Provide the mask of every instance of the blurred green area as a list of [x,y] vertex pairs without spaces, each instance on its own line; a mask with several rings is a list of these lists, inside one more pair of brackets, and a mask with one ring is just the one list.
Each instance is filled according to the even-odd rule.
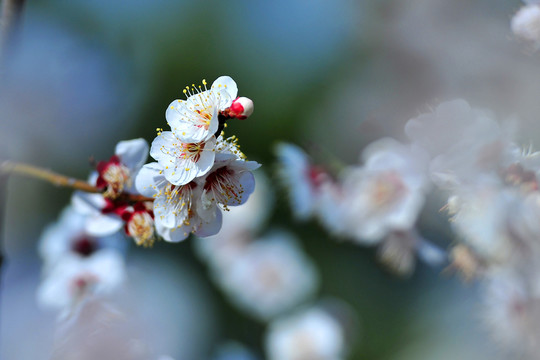
[[[230,121],[226,134],[239,136],[242,148],[249,158],[261,162],[266,172],[272,173],[274,160],[273,147],[277,141],[287,141],[320,148],[347,163],[354,163],[365,144],[381,136],[403,137],[399,129],[424,104],[413,100],[424,98],[426,102],[453,93],[456,88],[439,87],[438,79],[415,77],[415,68],[429,60],[409,49],[391,35],[403,6],[398,1],[302,0],[266,2],[252,1],[50,1],[28,2],[24,18],[26,27],[35,21],[71,34],[114,64],[110,75],[124,99],[116,117],[113,111],[105,121],[111,125],[102,129],[103,135],[88,152],[99,160],[110,156],[117,141],[137,137],[153,141],[156,127],[166,127],[164,111],[172,100],[183,97],[182,89],[187,85],[210,81],[221,75],[229,75],[239,84],[239,94],[254,99],[256,113],[246,121]],[[462,287],[455,279],[441,276],[440,271],[420,264],[411,279],[398,279],[378,266],[374,251],[346,242],[336,242],[315,222],[299,224],[292,220],[287,200],[276,185],[277,200],[270,224],[289,228],[301,239],[304,249],[318,265],[322,280],[321,296],[335,296],[351,304],[359,316],[359,335],[349,359],[392,359],[410,344],[428,341],[437,320],[422,322],[417,317],[445,311],[446,298],[461,297]],[[32,252],[43,226],[54,219],[70,197],[69,191],[26,179],[12,182],[8,212],[8,237],[18,237],[19,241],[7,245],[13,251]],[[248,318],[229,304],[206,276],[201,276],[212,293],[221,325],[216,342],[234,338],[263,355],[264,325]],[[84,179],[90,168],[85,158],[69,157],[71,143],[57,145],[68,159],[48,155],[47,148],[39,149],[27,138],[21,138],[32,150],[32,162]],[[455,16],[468,11],[468,16],[491,17],[504,24],[514,7],[502,1],[455,1]],[[443,247],[450,239],[445,217],[434,200],[419,228]],[[191,241],[178,244],[158,243],[153,250],[132,250],[173,253],[189,265],[193,271],[204,275],[207,270],[193,254]],[[64,138],[77,131],[77,122],[74,118],[72,128],[58,130]],[[465,291],[465,298],[475,296],[472,288]],[[80,97],[85,95],[85,83],[80,83]],[[424,6],[427,1],[415,1],[416,6]],[[455,331],[460,332],[469,325],[462,324]],[[397,99],[407,99],[407,106]]]

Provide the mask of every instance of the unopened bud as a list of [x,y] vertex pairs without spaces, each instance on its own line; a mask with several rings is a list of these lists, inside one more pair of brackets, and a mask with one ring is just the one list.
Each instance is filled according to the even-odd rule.
[[251,99],[244,97],[240,97],[235,99],[231,105],[229,109],[229,116],[243,120],[250,116],[253,113],[254,107],[253,101]]

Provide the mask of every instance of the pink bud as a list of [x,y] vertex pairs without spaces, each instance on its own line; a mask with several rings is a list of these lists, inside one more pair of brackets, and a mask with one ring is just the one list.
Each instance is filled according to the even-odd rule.
[[251,99],[244,97],[239,97],[233,101],[229,109],[229,115],[232,117],[237,118],[241,120],[245,119],[253,113],[254,107],[253,101]]

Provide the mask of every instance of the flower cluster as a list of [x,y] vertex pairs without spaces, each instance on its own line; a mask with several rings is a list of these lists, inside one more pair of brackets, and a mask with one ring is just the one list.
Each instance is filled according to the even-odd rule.
[[403,144],[391,139],[381,139],[367,146],[362,153],[362,165],[346,167],[336,176],[311,164],[311,160],[299,149],[292,145],[280,145],[278,151],[283,179],[291,195],[293,211],[303,216],[314,214],[331,233],[351,238],[360,243],[378,245],[381,260],[400,273],[410,273],[414,265],[413,256],[415,251],[423,258],[432,263],[444,260],[446,254],[423,239],[416,228],[418,217],[429,192],[437,191],[437,197],[448,199],[442,208],[449,215],[451,227],[457,236],[449,251],[450,268],[461,272],[466,279],[481,278],[485,297],[484,316],[498,342],[524,355],[538,354],[540,339],[540,293],[538,272],[540,261],[540,152],[522,148],[513,141],[515,122],[498,123],[490,111],[473,108],[463,99],[441,103],[433,110],[409,120],[405,126],[405,132],[410,140],[410,144]]
[[280,144],[276,149],[280,165],[279,174],[290,194],[293,211],[299,218],[304,219],[313,214],[329,232],[342,237],[351,238],[358,243],[368,245],[378,244],[381,259],[393,270],[401,274],[410,274],[414,267],[414,256],[416,252],[424,259],[430,262],[438,262],[441,256],[435,247],[420,237],[415,230],[415,224],[430,186],[427,170],[428,158],[426,151],[417,146],[401,144],[395,140],[387,138],[371,144],[362,152],[362,164],[343,168],[336,177],[322,166],[314,165],[307,155],[299,148],[290,144]]
[[[258,234],[269,212],[271,198],[268,182],[260,173],[257,179],[258,187],[246,205],[236,208],[225,214],[223,227],[219,235],[196,240],[198,254],[208,264],[212,278],[228,297],[232,304],[245,313],[268,324],[266,339],[266,353],[269,360],[290,360],[313,359],[330,360],[343,358],[349,345],[346,339],[346,331],[340,321],[320,305],[311,305],[319,283],[318,273],[314,263],[302,250],[296,238],[289,232],[282,229],[272,229],[261,236]],[[334,301],[335,307],[345,312],[349,311],[349,307],[341,302]],[[227,358],[226,354],[239,352],[236,347],[223,352],[218,358]],[[355,318],[354,314],[350,313],[349,319]]]
[[158,135],[151,144],[150,155],[157,161],[143,166],[135,181],[136,187],[140,193],[154,199],[153,209],[157,233],[167,241],[176,242],[183,240],[192,232],[202,237],[216,234],[221,227],[222,219],[221,209],[229,210],[229,206],[243,205],[254,189],[255,183],[251,171],[259,167],[258,163],[246,160],[245,156],[240,150],[235,136],[225,139],[222,132],[226,120],[234,117],[243,119],[252,113],[254,107],[250,99],[237,97],[237,85],[230,77],[221,76],[208,89],[203,79],[203,86],[187,88],[183,91],[190,96],[185,100],[176,100],[171,103],[166,112],[166,118],[171,130],[166,132],[158,128]]
[[[119,142],[111,159],[97,163],[86,184],[73,194],[71,204],[64,212],[59,221],[46,230],[41,241],[41,254],[45,262],[43,280],[38,292],[38,299],[43,306],[58,309],[65,315],[71,315],[90,299],[105,297],[121,286],[125,277],[123,249],[123,233],[134,240],[137,245],[149,247],[158,239],[175,242],[185,239],[193,232],[202,237],[218,234],[222,224],[222,211],[245,203],[256,186],[252,171],[261,165],[253,161],[248,161],[239,148],[237,137],[225,139],[223,130],[227,120],[235,118],[243,120],[253,113],[253,102],[247,98],[237,96],[237,85],[230,77],[221,76],[210,87],[188,88],[183,92],[189,95],[187,100],[174,100],[165,112],[171,131],[160,131],[150,147],[143,138]],[[145,165],[149,153],[157,161]]]
[[125,269],[123,253],[121,247],[122,238],[117,236],[97,237],[89,234],[86,228],[87,216],[79,213],[71,207],[67,207],[62,213],[58,221],[46,228],[40,241],[39,250],[44,263],[43,279],[38,290],[38,303],[44,307],[60,311],[60,318],[67,318],[79,311],[82,305],[92,298],[106,296],[117,290],[125,278]]

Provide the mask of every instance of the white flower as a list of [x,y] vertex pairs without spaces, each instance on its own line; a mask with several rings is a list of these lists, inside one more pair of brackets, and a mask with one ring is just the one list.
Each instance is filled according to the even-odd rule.
[[223,213],[223,225],[218,235],[202,238],[195,239],[195,248],[199,256],[208,263],[211,267],[220,271],[224,268],[230,266],[241,254],[245,249],[248,244],[255,240],[255,235],[259,232],[262,227],[264,222],[268,220],[269,214],[272,208],[272,196],[271,189],[268,178],[260,171],[257,171],[255,175],[257,185],[254,192],[249,198],[247,202],[241,206],[230,207],[229,210]]
[[89,257],[107,247],[119,247],[123,239],[117,236],[101,237],[97,237],[90,234],[86,231],[86,216],[74,211],[72,207],[67,207],[62,213],[58,221],[50,225],[44,230],[39,243],[39,252],[45,262],[46,270],[66,256],[77,256],[83,258]]
[[215,157],[216,138],[212,136],[206,140],[199,142],[189,143],[183,142],[172,132],[168,131],[164,131],[159,133],[152,143],[151,147],[150,154],[156,161],[162,165],[164,174],[167,180],[174,185],[185,185],[197,177],[204,175],[209,172],[214,163]]
[[521,355],[529,355],[531,359],[536,358],[540,349],[540,284],[537,272],[530,276],[525,276],[507,269],[499,270],[490,273],[486,282],[483,295],[484,301],[482,313],[485,322],[495,340],[507,349],[515,352],[517,356],[511,358],[517,358]]
[[511,20],[511,29],[516,36],[524,40],[532,42],[537,46],[540,45],[540,6],[538,3],[534,3],[521,7]]
[[451,224],[464,243],[469,246],[484,260],[499,262],[508,260],[514,251],[513,237],[509,230],[510,220],[510,214],[519,210],[521,200],[514,191],[491,184],[485,183],[477,187],[467,188],[461,188],[454,199],[454,214]]
[[314,293],[318,284],[318,277],[314,265],[299,248],[291,234],[280,231],[276,231],[246,246],[245,250],[227,267],[223,271],[215,273],[216,279],[233,302],[242,310],[258,318],[267,319],[286,311],[306,300]]
[[70,313],[85,300],[94,296],[105,296],[116,290],[123,281],[125,276],[123,257],[116,251],[109,249],[103,249],[89,257],[84,258],[66,255],[59,260],[46,274],[38,289],[37,295],[39,304],[44,307],[60,310],[66,315]]
[[114,201],[99,194],[88,193],[77,191],[72,195],[71,204],[77,212],[85,216],[85,230],[90,234],[94,236],[106,236],[114,234],[121,230],[124,225],[121,215],[127,206],[125,202]]
[[294,145],[286,143],[281,143],[276,146],[276,153],[280,166],[278,175],[286,187],[291,199],[291,205],[294,216],[301,220],[306,220],[313,214],[316,208],[318,199],[318,192],[320,184],[328,181],[329,177],[322,169],[311,164],[310,160],[303,150]]
[[105,196],[113,199],[125,191],[132,192],[133,180],[136,174],[146,161],[148,154],[148,144],[144,139],[141,138],[132,140],[119,142],[116,146],[115,151],[115,155],[108,161],[103,161],[98,163],[97,168],[98,176],[96,180],[96,186],[99,188],[106,187]]
[[216,206],[211,214],[206,210],[204,220],[199,215],[201,205],[202,185],[195,181],[179,186],[170,183],[165,177],[163,167],[158,163],[152,163],[144,165],[136,179],[136,186],[141,194],[154,198],[154,205],[153,209],[155,220],[156,232],[163,237],[166,241],[173,242],[183,241],[192,232],[199,236],[208,236],[216,234],[221,226],[221,210]]
[[175,100],[168,107],[165,115],[168,123],[177,139],[182,143],[199,143],[208,141],[217,132],[219,125],[218,113],[228,108],[236,97],[238,91],[236,83],[229,76],[220,76],[212,85],[210,89],[206,89],[206,81],[203,79],[204,91],[200,86],[198,90],[194,85],[185,89],[183,93],[191,95],[185,101],[181,100]]
[[97,171],[91,174],[88,182],[100,188],[106,189],[104,194],[97,194],[81,192],[75,192],[72,198],[72,205],[75,210],[86,216],[86,231],[95,236],[105,236],[113,234],[120,230],[125,225],[121,216],[128,204],[117,198],[123,193],[135,194],[134,181],[136,175],[145,162],[148,156],[148,144],[143,138],[120,142],[116,145],[115,154],[109,161],[97,163]]
[[122,214],[122,218],[125,222],[125,231],[127,235],[132,237],[137,245],[139,245],[147,247],[152,246],[155,240],[154,229],[154,223],[153,206],[152,202],[138,202],[135,204],[127,208]]
[[212,169],[206,176],[204,180],[202,199],[204,205],[208,208],[212,204],[220,204],[226,209],[230,206],[236,206],[244,204],[254,190],[255,186],[255,180],[252,171],[260,167],[259,163],[252,161],[247,161],[239,159],[235,155],[218,154],[216,161]]
[[269,360],[335,360],[344,359],[345,345],[344,331],[338,321],[321,309],[316,307],[312,307],[288,317],[279,318],[271,323],[268,330],[265,341],[266,352]]
[[369,145],[363,152],[364,166],[352,169],[344,176],[343,189],[346,198],[343,203],[345,219],[347,230],[357,241],[368,243],[375,243],[379,241],[392,231],[407,231],[413,227],[425,200],[425,194],[429,185],[426,169],[427,157],[421,149],[401,144],[393,139],[382,139]]
[[347,234],[347,225],[344,220],[345,218],[344,212],[347,210],[344,204],[348,195],[344,192],[341,184],[329,180],[322,182],[319,186],[317,203],[315,209],[315,215],[324,228],[333,235],[340,236]]
[[459,185],[473,183],[483,176],[496,173],[500,164],[510,151],[512,130],[509,123],[501,128],[488,111],[471,108],[465,100],[455,100],[442,103],[431,113],[426,113],[408,121],[405,127],[405,132],[413,142],[428,151],[432,158],[430,165],[430,173],[433,181],[439,186],[445,188],[453,188]]

